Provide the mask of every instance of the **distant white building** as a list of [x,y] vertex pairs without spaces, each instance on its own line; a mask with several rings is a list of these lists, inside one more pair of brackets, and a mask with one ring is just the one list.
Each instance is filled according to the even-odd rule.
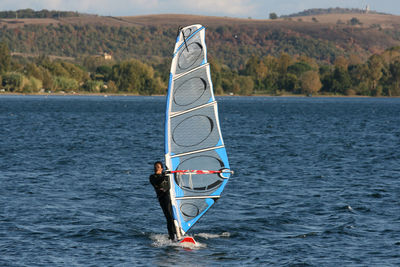
[[103,55],[105,60],[111,60],[112,59],[112,55],[110,52],[110,54],[106,52],[105,51]]
[[367,4],[365,8],[365,13],[368,14],[370,10],[370,8],[368,4]]

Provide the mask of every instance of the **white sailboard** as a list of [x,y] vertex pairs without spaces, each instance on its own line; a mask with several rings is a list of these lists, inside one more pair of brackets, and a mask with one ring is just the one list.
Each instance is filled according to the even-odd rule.
[[205,40],[205,28],[198,24],[181,28],[178,33],[174,50],[171,66],[166,108],[165,129],[165,162],[171,186],[170,193],[177,238],[181,240],[193,225],[204,215],[220,196],[231,174],[227,155],[220,128],[217,104],[214,95],[210,72],[210,67],[207,61],[207,52]]

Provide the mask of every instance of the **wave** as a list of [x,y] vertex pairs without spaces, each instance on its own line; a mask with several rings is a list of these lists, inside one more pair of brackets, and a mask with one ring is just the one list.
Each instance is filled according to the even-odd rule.
[[191,244],[186,243],[182,244],[179,242],[170,240],[166,234],[156,234],[152,233],[154,234],[150,234],[150,239],[153,241],[152,244],[153,247],[161,248],[168,247],[183,248],[188,249],[192,249],[197,250],[195,249],[207,248],[206,244],[202,243],[197,240],[196,239],[196,244]]

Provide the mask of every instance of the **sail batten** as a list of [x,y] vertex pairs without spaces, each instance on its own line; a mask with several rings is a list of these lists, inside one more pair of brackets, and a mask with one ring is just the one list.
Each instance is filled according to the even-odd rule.
[[207,148],[199,150],[193,151],[188,152],[175,155],[170,156],[173,158],[178,157],[180,157],[193,154],[203,152],[209,151],[221,148],[224,148],[223,144],[222,146],[219,146]]
[[171,118],[181,115],[185,114],[186,113],[191,112],[195,110],[203,108],[209,106],[216,104],[216,101],[214,101],[209,103],[208,103],[201,106],[195,107],[191,109],[178,112],[171,113]]
[[[207,52],[205,40],[205,28],[198,24],[182,28],[179,32],[176,41],[171,67],[166,109],[165,138],[165,162],[169,172],[169,177],[171,186],[170,193],[176,229],[179,238],[185,234],[208,210],[220,196],[230,176],[230,172],[222,173],[217,171],[230,168],[219,124],[217,103],[214,96],[209,63],[207,61]],[[206,173],[173,173],[180,170],[207,170],[212,172]]]
[[221,197],[219,196],[201,196],[199,197],[180,197],[175,199],[179,200],[192,199],[205,199],[210,198],[217,199]]
[[189,71],[185,73],[182,73],[177,75],[172,79],[176,80],[183,77],[184,76],[190,74],[190,73],[195,71],[201,68],[207,67],[209,64],[210,63],[205,63],[207,64],[204,64]]

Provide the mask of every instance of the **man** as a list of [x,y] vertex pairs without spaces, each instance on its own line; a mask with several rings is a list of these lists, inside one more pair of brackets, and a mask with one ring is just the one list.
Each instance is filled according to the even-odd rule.
[[169,194],[170,185],[168,176],[163,172],[163,166],[162,162],[158,161],[154,163],[154,174],[150,175],[149,179],[155,190],[156,191],[159,202],[167,221],[167,226],[169,235],[169,239],[174,240],[175,238],[175,230],[172,213],[172,208],[170,198],[170,192]]

